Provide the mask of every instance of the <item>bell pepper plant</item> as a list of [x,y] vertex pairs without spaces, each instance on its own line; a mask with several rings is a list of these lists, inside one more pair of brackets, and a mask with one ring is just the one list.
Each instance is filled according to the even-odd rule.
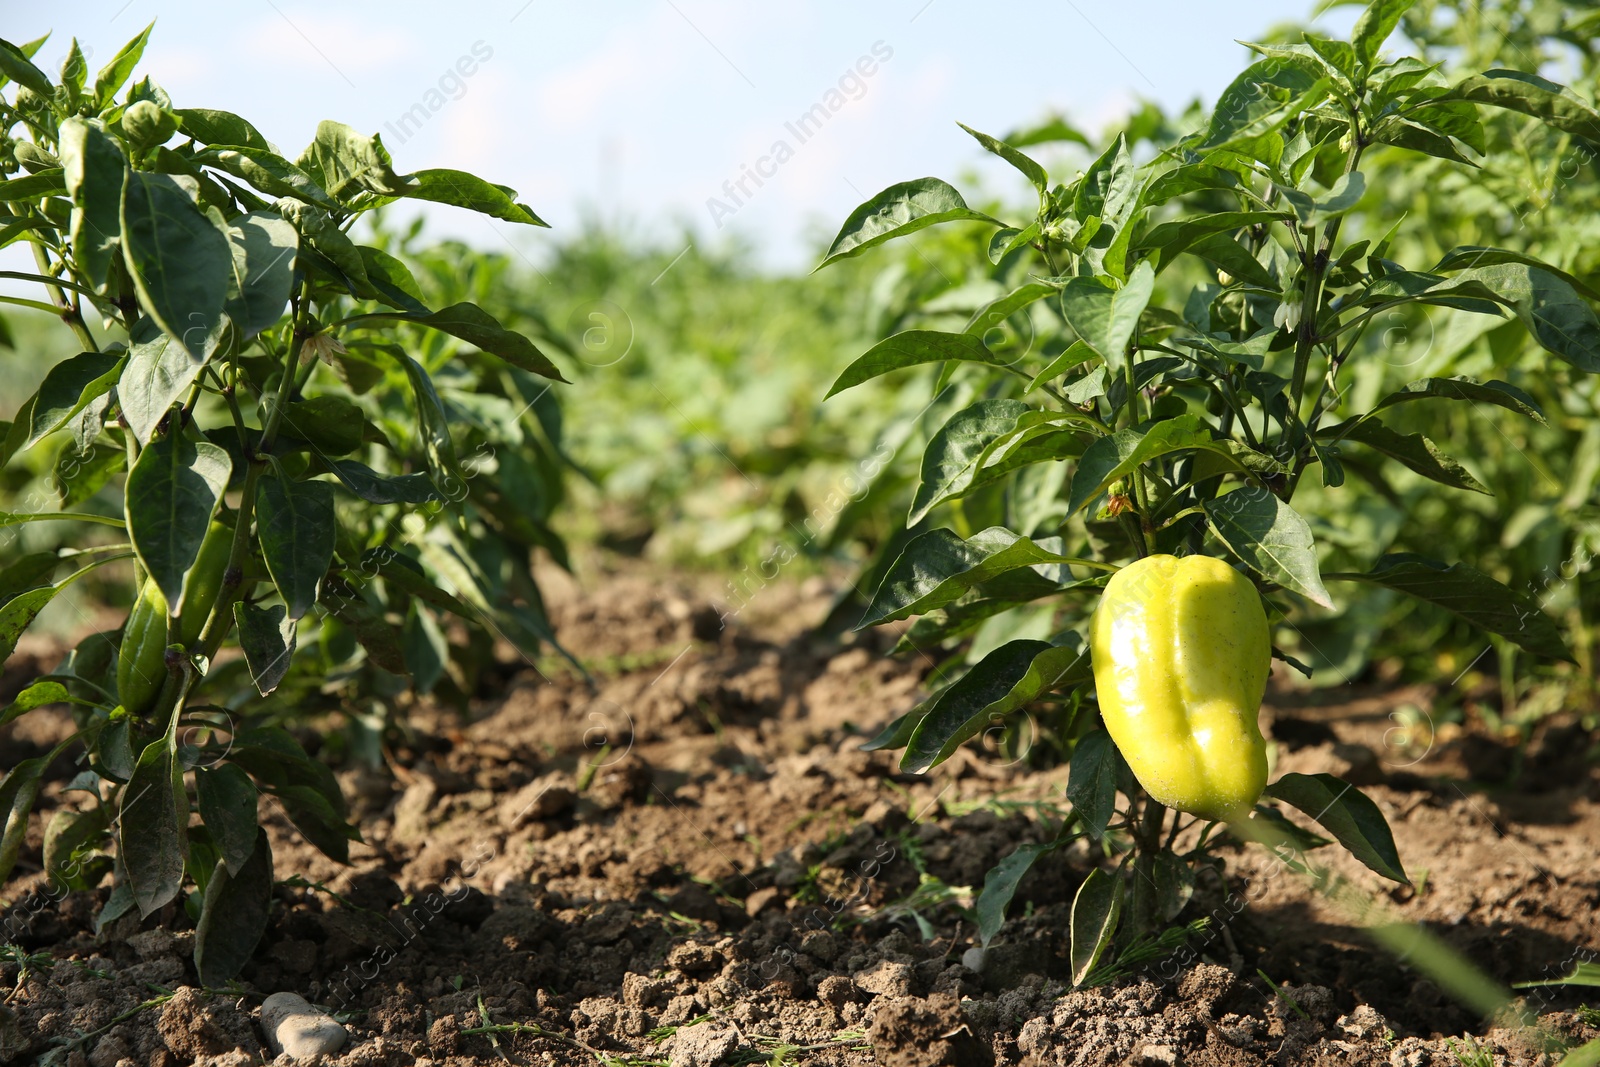
[[[1367,181],[1363,163],[1406,155],[1468,168],[1487,150],[1484,114],[1504,111],[1536,120],[1559,135],[1600,143],[1600,113],[1569,89],[1532,74],[1496,69],[1458,79],[1412,57],[1386,58],[1381,48],[1411,5],[1405,0],[1374,0],[1343,41],[1308,33],[1293,42],[1250,45],[1257,58],[1184,133],[1119,135],[1071,181],[1057,181],[1023,148],[1070,135],[1048,126],[1008,141],[962,127],[1030,183],[1038,199],[1032,216],[1006,218],[972,207],[954,187],[932,176],[894,185],[861,204],[842,225],[822,267],[937,225],[983,227],[977,275],[993,294],[957,329],[908,329],[888,337],[845,367],[829,395],[889,373],[916,369],[930,380],[926,445],[905,535],[867,569],[875,588],[859,626],[913,619],[897,650],[942,654],[926,698],[870,740],[867,749],[903,749],[901,769],[924,773],[969,741],[1039,705],[1058,709],[1056,740],[1070,755],[1067,816],[1052,841],[1020,848],[990,873],[975,909],[984,944],[996,934],[1020,880],[1033,863],[1081,836],[1103,843],[1122,877],[1096,871],[1078,893],[1073,920],[1075,980],[1086,981],[1108,952],[1144,945],[1183,910],[1217,841],[1230,837],[1288,846],[1295,855],[1329,842],[1282,814],[1276,802],[1298,810],[1381,877],[1408,881],[1382,811],[1356,788],[1330,775],[1283,774],[1273,783],[1257,718],[1272,659],[1308,671],[1272,640],[1335,604],[1327,583],[1360,583],[1430,603],[1538,658],[1572,659],[1562,635],[1531,593],[1510,588],[1468,562],[1401,553],[1367,559],[1365,570],[1323,570],[1313,526],[1294,501],[1313,496],[1322,528],[1339,529],[1335,492],[1351,474],[1373,481],[1388,464],[1461,493],[1491,491],[1433,439],[1397,428],[1391,417],[1415,404],[1471,404],[1542,422],[1540,405],[1508,380],[1429,376],[1378,392],[1348,390],[1351,365],[1384,359],[1383,333],[1434,308],[1521,322],[1548,354],[1547,375],[1600,373],[1600,327],[1583,281],[1517,247],[1453,247],[1434,263],[1396,262],[1393,190]],[[1134,136],[1151,139],[1158,151],[1141,163]]]
[[[10,767],[0,785],[0,882],[13,869],[45,769],[61,753],[76,752],[90,804],[58,809],[45,830],[45,868],[53,887],[92,888],[111,872],[114,886],[98,922],[183,906],[196,922],[195,957],[201,982],[216,987],[235,976],[265,930],[274,882],[271,846],[257,819],[260,800],[270,796],[310,843],[341,863],[356,832],[331,769],[307,753],[293,730],[315,712],[343,710],[352,720],[440,682],[454,656],[436,615],[453,615],[534,655],[551,637],[530,569],[535,544],[561,555],[542,509],[560,495],[523,452],[495,467],[492,448],[476,465],[462,461],[450,426],[473,402],[502,412],[504,434],[547,419],[546,381],[565,380],[539,345],[471,302],[432,303],[403,259],[351,235],[363,217],[397,200],[455,205],[519,225],[546,225],[507,188],[457,170],[397,171],[380,138],[325,120],[299,155],[284,156],[245,118],[220,110],[177,106],[150,77],[131,81],[151,32],[147,27],[90,80],[76,41],[55,81],[32,62],[44,41],[0,46],[0,245],[27,244],[37,270],[4,272],[45,298],[0,295],[0,302],[53,316],[71,335],[79,353],[53,366],[0,436],[0,464],[36,462],[43,472],[22,509],[0,512],[0,528],[60,522],[76,533],[56,549],[8,557],[0,574],[0,655],[9,660],[22,633],[58,594],[104,567],[133,607],[121,626],[89,637],[0,711],[0,725],[47,705],[70,705],[76,730],[51,753]],[[433,374],[452,363],[448,409]],[[91,544],[84,523],[113,530],[112,540]]]

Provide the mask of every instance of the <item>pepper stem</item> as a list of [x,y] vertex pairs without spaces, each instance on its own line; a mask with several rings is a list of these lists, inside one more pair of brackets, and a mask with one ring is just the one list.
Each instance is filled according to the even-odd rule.
[[1160,895],[1155,882],[1155,860],[1162,847],[1162,836],[1167,808],[1146,793],[1142,798],[1142,810],[1135,834],[1136,853],[1130,912],[1132,938],[1159,928]]

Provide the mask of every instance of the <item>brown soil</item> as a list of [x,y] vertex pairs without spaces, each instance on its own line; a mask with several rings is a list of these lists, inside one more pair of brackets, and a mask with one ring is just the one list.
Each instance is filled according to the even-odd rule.
[[[1407,1067],[1468,1062],[1467,1034],[1498,1064],[1554,1062],[1546,1050],[1600,1037],[1600,1013],[1579,1010],[1583,991],[1551,987],[1528,999],[1541,1030],[1500,1028],[1459,1006],[1426,976],[1373,947],[1356,922],[1257,850],[1228,846],[1180,920],[1212,916],[1213,926],[1176,954],[1101,988],[1073,990],[1067,980],[1069,903],[1093,860],[1087,847],[1066,848],[1024,880],[1007,926],[975,972],[974,926],[959,908],[999,858],[1043,833],[1031,802],[1060,805],[1066,769],[1032,770],[966,750],[928,776],[899,775],[890,756],[858,752],[859,741],[909,705],[929,664],[884,659],[887,634],[829,643],[808,635],[829,602],[821,583],[740,591],[745,611],[721,627],[716,596],[616,575],[590,590],[557,587],[550,600],[566,645],[596,668],[596,686],[509,669],[504,693],[476,708],[471,722],[419,706],[413,747],[396,753],[394,774],[348,769],[340,777],[366,839],[342,868],[300,841],[280,812],[264,807],[279,878],[324,884],[326,891],[281,885],[270,930],[232,993],[200,991],[191,960],[192,926],[180,908],[94,934],[93,917],[109,890],[52,900],[39,872],[42,823],[53,808],[85,799],[60,789],[73,772],[64,760],[46,791],[6,898],[12,942],[55,961],[0,967],[12,1020],[0,1019],[0,1061],[31,1062],[48,1053],[72,1067],[261,1063],[260,998],[289,990],[340,1014],[352,1040],[335,1064],[599,1064],[605,1056],[684,1067],[760,1062],[827,1065],[1378,1064]],[[1437,734],[1424,753],[1407,747],[1388,716],[1400,702],[1428,704],[1428,692],[1354,692],[1315,704],[1286,690],[1268,708],[1279,770],[1328,771],[1356,781],[1385,810],[1418,890],[1387,888],[1357,864],[1317,853],[1402,919],[1421,922],[1501,982],[1556,976],[1600,948],[1600,776],[1590,735],[1553,718],[1522,753],[1480,733]],[[0,765],[40,752],[60,723],[31,714],[0,735]],[[473,1034],[487,1022],[522,1029]]]

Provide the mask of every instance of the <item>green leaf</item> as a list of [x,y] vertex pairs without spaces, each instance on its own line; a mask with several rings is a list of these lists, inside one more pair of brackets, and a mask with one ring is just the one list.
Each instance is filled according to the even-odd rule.
[[126,479],[125,504],[130,539],[144,567],[171,605],[181,605],[189,573],[230,476],[231,462],[225,450],[206,441],[196,442],[180,432],[171,432],[146,446]]
[[1352,32],[1351,42],[1362,63],[1363,68],[1370,68],[1376,59],[1381,46],[1394,30],[1402,16],[1413,6],[1416,0],[1373,0],[1358,18]]
[[1160,249],[1160,262],[1163,266],[1198,241],[1214,234],[1231,233],[1244,228],[1279,221],[1289,221],[1296,218],[1293,212],[1275,211],[1230,211],[1177,220],[1155,226],[1136,242],[1136,249]]
[[73,204],[70,235],[74,261],[87,283],[97,289],[103,287],[121,235],[121,208],[128,164],[117,144],[98,120],[85,120],[75,116],[62,123],[59,135],[59,148],[64,170],[65,189]]
[[130,78],[144,51],[155,23],[152,21],[137,35],[125,44],[105,67],[100,70],[95,81],[93,98],[96,109],[103,111],[113,102],[115,95]]
[[1164,923],[1170,923],[1178,916],[1193,897],[1196,885],[1195,871],[1189,862],[1177,854],[1169,847],[1163,847],[1156,855],[1153,868],[1154,896],[1157,907],[1157,916]]
[[925,703],[898,717],[871,739],[860,746],[860,751],[872,751],[903,748],[908,743],[918,724],[929,709],[929,704]]
[[520,369],[561,382],[567,381],[551,361],[524,335],[504,328],[496,318],[473,303],[461,301],[435,312],[424,313],[392,311],[378,312],[348,320],[347,324],[352,325],[376,319],[391,319],[415,323],[458,337],[502,359]]
[[858,255],[870,248],[896,238],[908,235],[930,226],[951,221],[970,220],[1001,226],[1000,221],[969,208],[959,193],[951,186],[936,178],[928,177],[891,186],[859,206],[848,217],[818,268],[840,259]]
[[1006,161],[1019,171],[1043,194],[1047,189],[1049,184],[1048,174],[1041,165],[1011,145],[958,122],[959,126],[981,144],[985,150]]
[[1355,49],[1347,42],[1324,38],[1308,32],[1305,36],[1305,44],[1322,60],[1330,71],[1342,75],[1348,82],[1353,83],[1358,79],[1358,67]]
[[1515,312],[1543,347],[1586,373],[1600,373],[1600,321],[1567,281],[1547,270],[1522,263],[1511,262],[1471,269],[1456,276],[1458,281],[1478,281],[1509,303]]
[[378,135],[366,136],[347,125],[324,119],[319,125],[315,137],[294,163],[332,197],[346,204],[365,191],[388,197],[406,195],[406,181],[393,170],[392,162]]
[[93,400],[109,391],[117,381],[122,367],[122,358],[111,353],[85,352],[71,357],[50,368],[40,386],[28,411],[28,429],[16,451],[24,451],[65,424]]
[[1252,486],[1234,490],[1218,498],[1204,501],[1203,506],[1212,528],[1220,540],[1249,567],[1269,580],[1299,592],[1321,606],[1329,608],[1333,605],[1320,576],[1312,533],[1306,521],[1286,503],[1264,489]]
[[450,431],[449,420],[431,378],[421,364],[400,349],[394,349],[389,352],[401,365],[412,387],[419,434],[424,447],[424,455],[438,493],[446,500],[458,503],[465,494],[465,476],[460,468]]
[[182,133],[203,145],[217,145],[247,148],[271,152],[271,145],[261,133],[249,122],[230,112],[200,108],[174,109],[174,114],[179,120]]
[[293,225],[274,212],[264,211],[244,214],[230,220],[228,240],[231,254],[231,272],[225,310],[243,342],[275,325],[284,313],[292,288],[298,237]]
[[376,298],[396,309],[427,315],[431,312],[412,273],[402,261],[376,248],[363,245],[356,248],[365,265],[366,276]]
[[362,410],[352,402],[338,395],[326,394],[299,401],[292,401],[285,405],[280,423],[280,437],[289,442],[304,441],[325,460],[330,456],[347,454],[358,450],[363,445],[366,423]]
[[239,641],[252,680],[263,697],[270,695],[282,681],[291,663],[296,646],[296,622],[288,617],[288,610],[281,603],[264,607],[237,601],[234,606],[234,615],[239,633]]
[[[126,782],[132,776],[136,763],[131,741],[132,733],[130,720],[125,718],[111,721],[101,732],[94,745],[92,754],[97,763],[93,769],[116,782]],[[111,694],[115,692],[114,662],[116,650],[108,641],[104,643],[110,652],[106,670],[103,675],[107,688]],[[81,665],[86,672],[89,665]]]
[[249,861],[255,849],[259,834],[258,813],[258,791],[248,774],[235,763],[223,763],[211,768],[200,767],[194,771],[199,812],[229,872],[237,875]]
[[1187,414],[1155,424],[1146,432],[1131,427],[1095,441],[1084,453],[1074,473],[1069,498],[1069,514],[1074,513],[1098,497],[1114,482],[1132,472],[1146,462],[1178,450],[1208,446],[1212,440],[1210,432],[1199,415]]
[[1230,235],[1218,233],[1193,242],[1186,251],[1208,260],[1239,280],[1256,287],[1276,292],[1280,289],[1280,283],[1255,257],[1251,252]]
[[1073,126],[1062,116],[1056,115],[1043,120],[1035,125],[1014,131],[1005,138],[1008,143],[1017,147],[1025,147],[1037,144],[1064,141],[1077,143],[1087,148],[1092,146],[1087,136]]
[[39,793],[42,775],[49,761],[42,756],[20,761],[11,768],[0,785],[0,813],[4,813],[4,828],[0,835],[0,885],[9,879],[26,837],[29,816]]
[[1108,369],[1103,364],[1092,369],[1084,375],[1067,384],[1063,392],[1070,404],[1081,405],[1106,394],[1106,380],[1108,376]]
[[125,881],[118,881],[114,886],[105,904],[95,916],[94,925],[96,935],[103,933],[105,927],[130,912],[134,905],[132,894]]
[[1535,655],[1575,663],[1556,626],[1532,597],[1511,589],[1466,563],[1446,564],[1409,554],[1384,555],[1369,573],[1338,572],[1327,575],[1330,580],[1355,581],[1386,587],[1444,608],[1466,622],[1507,639]]
[[997,265],[1009,254],[1038,240],[1041,233],[1040,224],[1036,221],[1025,228],[1003,227],[995,232],[991,237],[987,248],[987,255],[992,264]]
[[358,592],[342,587],[334,589],[324,588],[321,602],[338,619],[350,628],[357,641],[374,664],[394,674],[406,676],[409,670],[404,653],[404,642],[400,631],[385,618],[384,614],[367,602]]
[[1071,936],[1070,960],[1073,986],[1082,986],[1111,943],[1121,915],[1124,888],[1121,879],[1096,867],[1091,870],[1075,896],[1070,920]]
[[1600,962],[1589,960],[1580,960],[1573,963],[1571,972],[1560,978],[1514,983],[1513,988],[1531,988],[1554,985],[1577,985],[1591,987],[1600,987]]
[[1081,340],[1076,340],[1062,353],[1045,366],[1030,382],[1027,392],[1032,392],[1047,383],[1061,376],[1073,368],[1091,360],[1099,358],[1092,348]]
[[1600,292],[1577,277],[1557,267],[1525,253],[1506,249],[1477,246],[1457,246],[1449,251],[1432,270],[1437,273],[1507,264],[1520,264],[1557,276],[1589,300],[1600,301]]
[[374,568],[390,585],[417,600],[423,601],[468,620],[477,619],[480,613],[476,609],[440,588],[429,580],[419,564],[403,555],[384,548],[369,553],[362,560],[361,573],[370,575]]
[[[101,842],[108,828],[109,806],[97,803],[95,807],[82,811],[58,808],[47,825],[44,836],[42,855],[44,870],[51,883],[81,890],[92,889],[103,870],[97,870],[96,865],[73,860],[74,855]],[[109,867],[109,857],[101,861]],[[94,871],[93,880],[85,876]]]
[[1449,278],[1440,275],[1392,269],[1368,285],[1361,294],[1351,300],[1347,307],[1378,306],[1407,301],[1444,306],[1495,316],[1501,316],[1501,306],[1507,301],[1482,282],[1465,277]]
[[1058,292],[1061,287],[1055,284],[1042,282],[1030,282],[990,302],[977,310],[968,323],[963,332],[982,339],[990,330],[1000,327],[1010,316],[1037,301]]
[[977,461],[987,446],[999,436],[1015,427],[1018,419],[1033,410],[1020,401],[1005,399],[984,399],[956,413],[931,438],[922,458],[920,481],[906,525],[915,525],[939,502],[961,494],[972,482]]
[[210,988],[221,987],[236,978],[253,953],[269,925],[274,875],[270,843],[266,834],[258,834],[244,863],[237,868],[223,861],[218,863],[207,884],[195,933],[194,962],[201,985]]
[[44,197],[63,195],[66,191],[64,169],[57,167],[0,182],[0,202],[7,203],[37,200]]
[[1600,142],[1600,114],[1569,89],[1534,74],[1506,69],[1493,69],[1463,80],[1453,91],[1457,98],[1519,112],[1539,119],[1554,128],[1591,142]]
[[1365,191],[1365,179],[1360,171],[1343,174],[1338,178],[1327,196],[1317,199],[1297,190],[1285,188],[1278,191],[1293,208],[1302,227],[1316,226],[1330,219],[1342,216],[1357,205]]
[[1394,459],[1413,471],[1442,485],[1493,495],[1490,491],[1478,481],[1457,461],[1440,451],[1433,441],[1420,433],[1402,434],[1389,428],[1377,419],[1370,416],[1331,427],[1317,433],[1319,437],[1358,442]]
[[1392,145],[1476,168],[1477,164],[1462,154],[1448,135],[1397,115],[1390,115],[1383,118],[1373,127],[1371,138],[1376,143]]
[[449,657],[449,645],[432,614],[417,603],[412,603],[402,629],[405,656],[414,689],[419,694],[429,694],[443,676]]
[[1066,797],[1092,840],[1100,841],[1115,811],[1115,800],[1121,757],[1107,730],[1101,729],[1087,734],[1076,743],[1070,761]]
[[435,202],[467,209],[506,221],[542,227],[549,226],[526,205],[516,202],[517,191],[508,187],[491,183],[470,173],[448,169],[427,169],[407,175],[400,195],[407,198]]
[[67,701],[69,697],[68,691],[60,682],[49,680],[41,680],[31,684],[21,691],[11,703],[0,712],[0,726],[4,726],[30,711],[43,706]]
[[1016,640],[991,651],[964,676],[938,696],[909,739],[901,764],[902,771],[921,774],[949,758],[960,746],[988,726],[1064,683],[1070,677],[1087,676],[1088,653],[1069,646],[1054,646],[1038,640]]
[[46,74],[33,65],[28,56],[20,49],[8,41],[0,40],[0,72],[12,81],[33,91],[46,100],[52,100],[54,96],[54,87]]
[[[1091,416],[1071,409],[1059,412],[1044,410],[1027,412],[1018,418],[1015,428],[1008,430],[988,443],[973,465],[970,477],[937,498],[935,504],[957,496],[964,496],[1025,467],[1080,456],[1090,442],[1084,437],[1097,438],[1104,434],[1103,426]],[[1074,381],[1066,390],[1070,395],[1081,382],[1105,373],[1102,365],[1085,378]]]
[[1372,408],[1369,415],[1398,404],[1429,398],[1438,398],[1467,401],[1475,404],[1486,403],[1501,407],[1525,416],[1541,424],[1547,423],[1544,415],[1536,400],[1527,393],[1508,383],[1496,380],[1480,382],[1468,377],[1459,376],[1448,378],[1425,378],[1408,384],[1401,390],[1387,395]]
[[148,445],[157,427],[173,405],[190,390],[220,339],[220,330],[207,334],[204,350],[199,357],[193,356],[185,345],[157,329],[150,320],[142,319],[135,327],[129,356],[117,384],[117,396],[125,420],[141,444]]
[[339,205],[308,173],[269,150],[244,146],[214,146],[194,155],[192,163],[216,168],[250,183],[255,189],[272,198],[291,197],[329,209],[337,209]]
[[1061,299],[1063,311],[1069,323],[1083,341],[1101,355],[1112,369],[1124,367],[1130,342],[1136,339],[1136,327],[1153,293],[1154,269],[1147,260],[1136,266],[1123,288],[1113,290],[1099,280],[1090,278],[1072,278],[1063,289]]
[[177,897],[182,885],[187,848],[188,800],[183,784],[183,768],[175,760],[166,738],[159,738],[145,746],[119,801],[118,839],[119,857],[141,916],[147,916]]
[[0,606],[0,662],[7,661],[15,650],[18,639],[37,616],[61,591],[87,573],[114,560],[128,558],[125,552],[101,557],[53,584],[26,590],[15,595]]
[[204,360],[215,343],[208,340],[217,328],[226,300],[233,259],[226,239],[196,205],[193,178],[132,171],[125,182],[121,221],[121,240],[127,265],[135,283],[141,307],[171,337],[183,344],[193,359]]
[[1222,167],[1209,164],[1188,164],[1176,167],[1153,178],[1141,195],[1141,202],[1146,206],[1156,206],[1183,195],[1216,189],[1236,189],[1240,183],[1238,175]]
[[1009,362],[991,352],[980,338],[969,335],[920,330],[913,330],[896,334],[878,343],[849,365],[833,384],[824,399],[883,374],[908,367],[934,362],[955,361],[979,362],[995,366],[1007,366]]
[[264,563],[287,607],[289,620],[299,620],[316,601],[319,587],[331,564],[337,534],[332,484],[316,480],[290,480],[276,470],[260,479],[256,504],[258,532]]
[[1481,155],[1487,152],[1487,142],[1478,107],[1471,102],[1456,100],[1448,100],[1427,104],[1409,111],[1406,119],[1436,133],[1453,138]]
[[352,840],[361,840],[359,832],[345,822],[341,811],[333,805],[324,791],[308,785],[295,784],[274,790],[292,821],[308,841],[330,858],[342,864],[348,864],[348,843]]
[[1279,57],[1270,57],[1251,65],[1235,79],[1219,98],[1200,152],[1241,145],[1273,132],[1297,114],[1319,101],[1326,92],[1325,84],[1301,65]]
[[1264,794],[1287,803],[1309,816],[1355,857],[1375,873],[1404,885],[1411,885],[1403,869],[1390,828],[1376,804],[1352,785],[1330,774],[1309,775],[1291,772],[1265,788]]
[[0,606],[21,592],[51,583],[50,579],[62,562],[62,557],[55,551],[41,551],[14,558],[0,570]]
[[1263,804],[1257,804],[1250,817],[1251,827],[1248,832],[1251,839],[1270,848],[1277,849],[1281,844],[1301,853],[1307,852],[1333,844],[1332,840],[1311,832],[1288,819],[1279,808]]
[[1054,842],[1043,844],[1029,844],[1020,846],[1001,860],[987,872],[983,888],[975,904],[975,912],[981,945],[986,948],[1003,926],[1006,910],[1023,878],[1039,858],[1055,850],[1057,846]]
[[[1137,171],[1125,135],[1120,134],[1108,144],[1076,184],[1071,206],[1072,217],[1086,224],[1092,217],[1113,226],[1122,221],[1137,202],[1139,186]],[[1078,240],[1089,241],[1090,236],[1081,236]]]
[[1025,567],[1074,562],[1073,558],[1060,554],[1060,538],[1045,538],[1042,545],[1000,526],[988,528],[965,541],[947,529],[931,530],[912,539],[889,569],[856,630],[925,613],[951,603],[973,587],[1005,573]]
[[439,491],[426,474],[383,475],[355,460],[333,460],[328,465],[344,487],[362,499],[375,504],[394,504],[399,503],[420,504],[441,499]]

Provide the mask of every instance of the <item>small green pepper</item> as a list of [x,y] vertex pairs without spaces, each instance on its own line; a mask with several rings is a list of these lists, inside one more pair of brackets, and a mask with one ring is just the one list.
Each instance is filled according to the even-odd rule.
[[202,544],[195,562],[187,575],[179,616],[179,640],[187,647],[192,647],[200,637],[220,592],[232,546],[233,532],[231,527],[221,521],[213,521]]
[[139,595],[126,622],[118,655],[117,672],[118,695],[122,704],[130,713],[143,716],[152,709],[168,674],[165,662],[168,633],[167,603],[157,583],[148,578],[142,584]]

